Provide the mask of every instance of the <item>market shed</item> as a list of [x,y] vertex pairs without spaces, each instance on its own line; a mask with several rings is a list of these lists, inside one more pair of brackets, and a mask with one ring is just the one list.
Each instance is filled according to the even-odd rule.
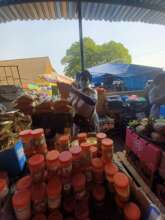
[[148,80],[152,80],[159,74],[164,73],[163,69],[159,68],[146,66],[130,64],[117,64],[107,63],[105,64],[99,65],[88,69],[92,75],[92,81],[95,86],[97,86],[103,84],[110,88],[114,80],[122,80],[128,90],[143,90],[145,85]]

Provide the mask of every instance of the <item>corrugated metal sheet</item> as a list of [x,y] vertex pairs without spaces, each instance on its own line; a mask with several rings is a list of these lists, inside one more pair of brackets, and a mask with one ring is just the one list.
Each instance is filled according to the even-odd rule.
[[[104,0],[100,1],[88,0],[82,0],[82,15],[84,19],[91,20],[119,21],[138,21],[150,23],[155,24],[160,24],[165,25],[165,0]],[[15,20],[28,20],[51,19],[61,19],[59,18],[73,19],[77,18],[77,0],[60,0],[30,0],[32,1],[24,0],[0,0],[0,23]]]

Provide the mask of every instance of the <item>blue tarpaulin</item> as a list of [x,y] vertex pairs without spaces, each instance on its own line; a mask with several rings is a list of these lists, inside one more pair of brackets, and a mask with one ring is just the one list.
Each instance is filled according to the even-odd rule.
[[102,84],[102,83],[106,85],[106,87],[111,88],[112,84],[113,81],[118,80],[122,80],[126,86],[127,90],[142,90],[148,80],[152,80],[158,75],[164,72],[162,68],[151,67],[138,65],[130,64],[115,64],[108,63],[100,65],[99,65],[88,69],[92,76],[92,81],[95,86],[98,86]]

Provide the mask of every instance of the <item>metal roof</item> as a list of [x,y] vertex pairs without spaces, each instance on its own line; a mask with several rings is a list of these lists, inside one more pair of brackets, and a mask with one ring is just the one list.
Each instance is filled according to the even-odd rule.
[[[82,17],[87,20],[94,20],[117,21],[137,21],[149,23],[154,24],[160,24],[165,25],[165,0],[82,0]],[[16,0],[0,0],[0,23],[15,20],[28,20],[51,19],[57,19],[61,18],[72,19],[77,18],[77,8],[78,0]]]

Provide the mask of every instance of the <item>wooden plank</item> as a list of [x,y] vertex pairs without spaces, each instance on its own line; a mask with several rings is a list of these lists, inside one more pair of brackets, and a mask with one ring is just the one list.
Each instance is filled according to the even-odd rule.
[[122,162],[134,178],[136,181],[141,187],[147,195],[156,206],[158,206],[158,207],[162,213],[165,213],[165,208],[160,201],[147,185],[142,178],[133,167],[128,161],[125,155],[125,151],[124,153],[122,152],[117,152],[118,156]]

